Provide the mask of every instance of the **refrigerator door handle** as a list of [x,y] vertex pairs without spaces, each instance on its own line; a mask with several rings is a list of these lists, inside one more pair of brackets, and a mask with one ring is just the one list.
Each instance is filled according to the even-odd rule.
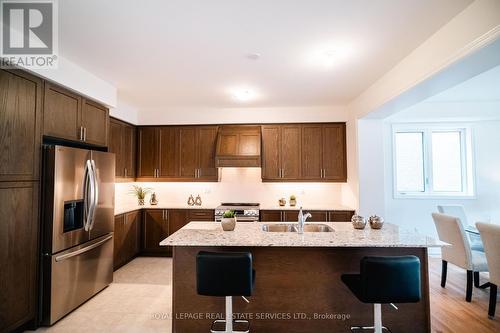
[[90,221],[89,230],[92,230],[94,226],[95,218],[95,211],[98,204],[99,188],[99,187],[97,179],[97,174],[96,169],[95,162],[93,159],[90,161],[91,165],[91,177],[93,184],[93,188],[94,188],[91,206],[91,217]]
[[104,243],[109,240],[114,236],[112,235],[108,235],[108,236],[101,240],[88,246],[69,253],[68,253],[55,257],[55,261],[58,262],[63,261],[72,257],[74,257],[91,250],[100,246]]
[[95,190],[94,189],[94,184],[92,178],[92,166],[90,160],[87,160],[85,168],[84,189],[84,210],[85,214],[84,219],[85,219],[84,223],[84,227],[85,231],[89,231],[90,224],[92,215],[92,202],[94,195]]

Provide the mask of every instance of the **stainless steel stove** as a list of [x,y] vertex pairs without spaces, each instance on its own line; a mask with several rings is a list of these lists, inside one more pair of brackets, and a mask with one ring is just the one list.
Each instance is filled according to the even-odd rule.
[[215,209],[215,221],[220,222],[222,218],[224,211],[229,210],[233,210],[236,214],[236,218],[238,222],[259,222],[260,212],[259,214],[260,204],[258,203],[220,203],[222,204]]

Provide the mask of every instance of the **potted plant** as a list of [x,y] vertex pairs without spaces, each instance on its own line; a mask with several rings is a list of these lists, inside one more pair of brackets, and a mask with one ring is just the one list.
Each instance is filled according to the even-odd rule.
[[129,193],[137,197],[139,206],[143,206],[145,202],[145,198],[147,194],[151,193],[152,189],[150,188],[145,188],[135,185],[133,185],[133,187]]
[[290,206],[296,206],[297,202],[296,200],[296,196],[295,195],[291,195],[289,199]]
[[234,230],[236,225],[236,221],[235,212],[232,210],[226,210],[223,215],[222,219],[221,220],[221,225],[224,231],[232,231]]

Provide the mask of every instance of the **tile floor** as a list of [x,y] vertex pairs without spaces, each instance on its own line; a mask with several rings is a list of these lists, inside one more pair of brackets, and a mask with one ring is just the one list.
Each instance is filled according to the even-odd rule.
[[81,333],[96,332],[108,332],[133,333],[137,332],[152,333],[171,333],[171,322],[169,318],[171,314],[172,291],[172,260],[168,258],[158,258],[138,257],[114,273],[114,282],[100,293],[51,327],[39,329],[35,332],[57,333],[62,332]]

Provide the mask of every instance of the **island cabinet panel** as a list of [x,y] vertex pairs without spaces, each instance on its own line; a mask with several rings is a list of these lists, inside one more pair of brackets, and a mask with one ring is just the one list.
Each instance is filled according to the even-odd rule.
[[109,134],[109,140],[108,151],[114,153],[115,153],[115,175],[118,181],[129,181],[135,178],[136,141],[136,131],[135,126],[126,123],[113,118],[110,119]]
[[22,325],[32,321],[35,317],[35,309],[37,302],[37,288],[38,236],[38,204],[39,182],[0,182],[0,290],[0,332],[12,332]]
[[19,181],[23,180],[30,181],[39,179],[39,164],[42,114],[42,80],[17,70],[0,70],[0,181],[7,181],[12,180]]
[[109,119],[109,112],[108,108],[89,100],[51,83],[45,82],[43,134],[47,136],[82,142],[100,146],[107,146]]
[[346,140],[345,123],[314,123],[312,124],[268,125],[262,125],[262,181],[273,182],[299,181],[310,182],[347,182],[346,163]]
[[171,250],[169,247],[163,247],[159,245],[160,241],[161,241],[169,236],[169,220],[168,211],[164,209],[148,209],[143,211],[143,253],[151,255],[169,255]]
[[[330,248],[280,247],[259,246],[253,247],[224,247],[212,246],[200,247],[191,246],[187,247],[174,247],[173,258],[173,311],[172,332],[205,332],[212,322],[211,316],[224,313],[224,302],[218,297],[199,296],[196,289],[196,255],[201,251],[224,252],[236,252],[247,251],[252,253],[254,268],[256,272],[255,286],[249,303],[235,299],[234,312],[248,315],[253,332],[293,333],[330,332],[349,332],[351,326],[373,324],[373,305],[360,302],[344,284],[340,278],[342,274],[359,272],[360,260],[366,256],[385,256],[416,255],[421,263],[422,299],[416,303],[396,304],[400,310],[396,311],[389,306],[382,306],[383,324],[395,332],[430,333],[430,315],[427,255],[427,248],[387,247],[375,248],[371,247],[353,248],[334,247]],[[208,315],[202,318],[190,319],[185,317],[185,313],[202,313]],[[267,318],[264,314],[270,314]]]
[[218,126],[162,126],[160,127],[139,127],[138,132],[138,170],[137,179],[147,181],[218,181],[219,173],[215,165],[215,149]]

